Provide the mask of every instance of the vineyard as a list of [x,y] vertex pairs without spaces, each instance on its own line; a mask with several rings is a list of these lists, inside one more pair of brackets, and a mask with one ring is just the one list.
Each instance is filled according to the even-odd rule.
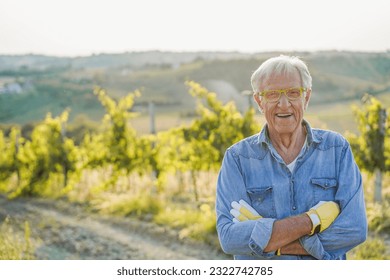
[[[224,103],[217,99],[216,94],[190,80],[186,85],[191,96],[195,99],[197,106],[196,115],[192,123],[156,133],[138,135],[131,123],[134,114],[132,110],[135,100],[141,96],[141,92],[135,91],[123,97],[114,99],[102,88],[96,88],[94,93],[105,112],[98,131],[86,133],[79,144],[67,136],[67,126],[70,112],[66,110],[58,116],[47,115],[45,119],[34,128],[29,139],[23,137],[19,129],[14,127],[7,136],[0,130],[0,192],[10,199],[41,198],[64,201],[79,206],[95,215],[133,218],[173,229],[180,240],[196,240],[219,250],[218,241],[216,235],[214,206],[216,177],[226,148],[245,137],[256,133],[261,129],[255,119],[255,111],[252,107],[244,115],[237,109],[234,102]],[[383,204],[368,204],[370,226],[373,236],[360,250],[353,252],[354,258],[387,258],[385,234],[389,232],[390,214],[386,184],[388,178],[384,175]],[[360,166],[368,174],[376,173],[377,168],[369,168],[380,162],[380,170],[385,174],[390,165],[386,157],[388,153],[388,131],[381,158],[370,158],[368,145],[363,135],[348,135]],[[0,238],[0,251],[8,250],[20,243],[22,254],[0,255],[0,258],[34,258],[34,251],[29,241],[32,230],[27,219],[22,229],[24,236],[19,243]],[[0,213],[0,218],[4,221],[0,233],[12,235],[12,224]],[[372,178],[368,176],[366,180],[367,197],[371,198],[374,187],[370,185]],[[373,101],[367,112],[377,115],[379,105]],[[359,125],[366,128],[367,137],[372,140],[375,125],[368,131],[362,120]],[[378,122],[378,118],[367,118],[372,123]],[[378,154],[377,150],[373,149],[370,154]]]
[[80,203],[92,211],[107,214],[138,217],[143,220],[171,226],[180,231],[180,237],[201,240],[216,247],[214,205],[215,177],[225,149],[233,143],[260,130],[254,120],[254,110],[250,110],[243,117],[238,111],[233,103],[223,104],[212,94],[195,82],[188,82],[189,92],[198,102],[197,119],[189,126],[176,128],[155,134],[138,136],[135,130],[130,126],[129,121],[132,117],[131,109],[140,92],[136,91],[118,100],[109,97],[104,89],[95,89],[95,95],[105,109],[105,113],[99,132],[94,134],[86,134],[81,144],[77,145],[65,135],[69,111],[64,111],[60,116],[54,117],[48,114],[43,122],[36,126],[32,132],[30,141],[21,137],[19,129],[13,128],[7,138],[0,131],[0,160],[1,192],[6,194],[8,198],[27,197],[65,198],[73,203]]

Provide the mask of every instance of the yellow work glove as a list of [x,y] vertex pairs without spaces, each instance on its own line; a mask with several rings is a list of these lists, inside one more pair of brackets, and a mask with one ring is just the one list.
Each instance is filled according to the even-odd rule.
[[255,209],[254,209],[247,203],[243,200],[238,201],[240,202],[233,201],[231,204],[232,208],[230,212],[233,216],[233,222],[237,223],[238,222],[249,220],[256,220],[260,218],[262,218],[263,217],[259,215]]
[[337,217],[339,215],[340,211],[339,205],[335,202],[331,201],[321,201],[310,209],[306,213],[312,221],[312,229],[309,235],[312,235],[323,231],[329,227]]

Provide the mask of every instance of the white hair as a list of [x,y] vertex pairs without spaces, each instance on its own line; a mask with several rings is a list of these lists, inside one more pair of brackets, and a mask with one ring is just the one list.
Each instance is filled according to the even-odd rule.
[[303,88],[311,89],[312,85],[312,78],[306,65],[300,58],[293,56],[279,55],[281,56],[271,58],[262,63],[258,69],[254,72],[251,78],[251,82],[253,90],[256,93],[260,92],[263,86],[265,81],[270,78],[271,75],[284,75],[288,76],[294,73],[298,72],[301,78]]

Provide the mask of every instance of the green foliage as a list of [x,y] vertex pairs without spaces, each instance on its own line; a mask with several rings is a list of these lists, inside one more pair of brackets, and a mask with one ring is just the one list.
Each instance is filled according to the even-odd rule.
[[227,148],[236,142],[259,131],[260,128],[256,125],[254,118],[254,109],[252,108],[246,112],[245,116],[242,116],[240,112],[237,109],[234,102],[229,102],[225,104],[218,100],[215,93],[210,92],[199,84],[192,81],[186,82],[189,87],[189,93],[197,99],[197,115],[199,116],[188,129],[184,130],[184,136],[186,140],[191,139],[201,140],[201,139],[209,141],[212,147],[218,151],[218,157],[216,162],[220,163]]
[[20,187],[10,196],[15,197],[21,195],[38,195],[44,190],[48,183],[51,174],[63,174],[63,187],[68,186],[68,180],[70,173],[78,171],[77,165],[78,161],[78,152],[76,147],[71,139],[66,138],[65,133],[65,127],[69,113],[66,111],[58,117],[54,118],[49,113],[43,122],[34,128],[31,137],[31,141],[28,140],[23,142],[18,151],[17,158],[20,163],[19,173],[20,175]]
[[[33,77],[34,89],[22,95],[0,95],[0,121],[24,124],[28,121],[36,121],[50,111],[45,120],[37,124],[29,123],[23,126],[22,133],[17,128],[0,130],[0,179],[4,186],[8,180],[18,186],[11,195],[42,195],[58,192],[63,195],[76,188],[75,193],[82,193],[88,180],[94,181],[91,189],[86,190],[86,202],[101,213],[117,215],[130,215],[154,220],[158,223],[179,229],[181,238],[190,237],[212,243],[216,241],[215,228],[215,214],[211,204],[204,203],[205,198],[203,190],[207,187],[201,180],[201,174],[217,171],[225,151],[230,145],[261,130],[255,122],[255,109],[250,109],[243,115],[233,102],[223,103],[219,99],[225,92],[214,93],[194,82],[187,82],[192,99],[183,93],[185,80],[191,79],[207,84],[210,80],[227,81],[237,92],[248,89],[250,75],[269,54],[259,54],[254,57],[215,60],[199,59],[191,63],[180,64],[194,59],[173,60],[172,67],[168,65],[133,65],[130,59],[124,67],[122,56],[115,56],[115,63],[120,63],[121,67],[101,70],[63,68],[58,71],[19,71],[25,76]],[[316,89],[319,94],[313,95],[312,103],[330,102],[357,99],[367,90],[374,95],[388,92],[389,54],[317,53],[313,54],[305,53],[305,58],[311,66],[313,77],[317,80]],[[386,172],[390,166],[390,135],[388,130],[381,131],[379,112],[384,108],[377,99],[370,97],[361,109],[354,108],[360,134],[349,136],[353,151],[360,167],[371,172],[378,168]],[[136,99],[139,105],[153,100],[164,111],[190,112],[195,119],[190,125],[175,128],[152,135],[138,136],[128,122],[135,116],[132,112]],[[368,217],[370,230],[380,233],[390,232],[389,203],[368,205]],[[371,240],[359,247],[358,259],[384,258],[383,243]],[[61,113],[66,107],[72,107],[72,115],[84,114],[95,120],[104,115],[103,120],[97,127],[81,118],[75,120],[71,127],[68,123],[68,112]],[[72,65],[104,66],[108,59],[102,55],[88,59],[73,61]],[[173,189],[170,180],[174,175],[179,180],[188,175],[187,185],[182,189]],[[133,174],[152,178],[147,184],[140,186],[129,180]],[[105,90],[97,89],[94,96],[90,90],[95,82],[108,89],[113,95],[109,97]],[[134,88],[143,88],[143,96],[136,90],[128,95],[124,93]],[[163,55],[152,53],[153,61]],[[98,178],[82,178],[86,181],[77,182],[84,175]],[[193,115],[193,104],[197,104],[197,114]],[[16,256],[13,249],[9,249],[9,254]],[[24,234],[30,235],[27,226]],[[146,54],[148,60],[152,54]]]
[[368,225],[370,230],[374,232],[383,233],[389,233],[390,231],[390,201],[388,200],[387,200],[380,204],[378,203],[371,203],[367,205],[367,209]]
[[86,133],[82,142],[80,146],[81,147],[80,151],[80,155],[83,168],[88,168],[86,167],[95,168],[105,166],[109,151],[109,146],[105,144],[105,139],[103,134],[94,134]]
[[[234,143],[261,130],[255,120],[255,109],[250,109],[245,114],[241,114],[233,102],[224,103],[217,99],[217,95],[196,83],[191,81],[186,83],[197,105],[196,117],[191,124],[160,132],[154,135],[145,135],[139,136],[129,122],[134,115],[132,111],[135,100],[141,94],[137,91],[120,98],[109,97],[104,89],[97,89],[94,93],[106,112],[100,127],[86,132],[79,145],[67,137],[68,121],[68,110],[54,118],[49,113],[44,121],[33,127],[30,139],[22,138],[18,129],[14,128],[6,135],[0,130],[0,179],[4,181],[17,177],[17,187],[10,196],[26,195],[25,196],[53,194],[65,195],[77,187],[76,194],[84,192],[87,202],[93,209],[105,214],[128,216],[135,216],[177,229],[181,238],[191,238],[201,240],[217,246],[217,240],[215,232],[215,213],[208,196],[204,194],[205,184],[201,180],[201,174],[217,171],[226,149]],[[386,169],[389,164],[390,143],[387,130],[384,137],[379,124],[379,113],[383,108],[375,98],[369,98],[362,111],[354,108],[361,134],[348,136],[358,162],[362,168],[370,171],[375,164]],[[387,202],[381,205],[373,204],[368,207],[368,217],[370,230],[382,233],[390,231],[390,206]],[[378,243],[372,243],[368,249],[364,249],[356,256],[369,259],[368,253],[372,250],[373,259],[384,252],[376,249],[382,246]],[[169,180],[175,175],[180,182],[185,175],[190,183],[183,188],[173,189]],[[85,185],[77,180],[89,173],[97,177],[92,187],[84,191]],[[148,184],[138,185],[129,179],[135,174],[149,178]],[[376,142],[384,140],[383,147]],[[24,232],[29,236],[29,227]]]
[[108,181],[103,183],[99,189],[103,190],[112,187],[121,175],[124,173],[128,175],[139,167],[143,161],[143,152],[140,148],[140,144],[146,145],[143,140],[141,143],[137,137],[136,132],[129,124],[129,119],[135,115],[130,111],[134,104],[134,99],[140,95],[139,91],[132,92],[117,101],[107,95],[104,89],[96,88],[95,93],[106,112],[103,119],[103,125],[101,133],[91,134],[87,134],[82,143],[83,166],[88,168],[105,167],[112,167],[112,172],[111,177]]
[[[107,176],[85,192],[91,206],[102,213],[120,215],[134,215],[138,217],[155,216],[160,221],[168,218],[161,213],[172,197],[166,195],[165,189],[168,185],[167,178],[172,175],[181,177],[185,174],[190,174],[193,198],[197,209],[185,209],[182,220],[181,236],[211,241],[215,235],[215,215],[213,209],[202,201],[202,188],[199,177],[200,172],[214,172],[218,169],[226,148],[243,138],[260,131],[254,119],[254,109],[250,110],[243,116],[232,102],[225,104],[218,100],[215,93],[210,92],[195,82],[188,82],[189,92],[198,103],[196,119],[189,125],[171,129],[154,135],[138,136],[129,121],[134,115],[131,111],[136,97],[140,96],[138,90],[122,98],[115,99],[107,95],[104,89],[96,89],[95,94],[105,110],[105,114],[100,129],[86,133],[79,147],[65,133],[68,123],[68,110],[55,119],[49,113],[45,120],[34,127],[31,133],[31,139],[20,138],[15,130],[9,138],[0,133],[0,147],[4,157],[1,167],[7,170],[7,176],[17,173],[20,179],[17,189],[13,190],[11,197],[22,195],[29,196],[54,194],[65,195],[77,185],[76,181],[85,170],[103,171]],[[135,173],[139,176],[153,176],[153,183],[140,190],[131,184],[129,177]],[[175,209],[170,214],[177,217],[181,210]],[[59,182],[64,186],[58,191]],[[123,192],[131,190],[131,194]],[[161,197],[165,197],[166,201],[162,201]]]
[[29,260],[34,259],[34,248],[30,239],[31,237],[31,231],[27,220],[24,224],[24,236],[15,231],[13,226],[9,217],[7,217],[0,225],[0,260]]
[[19,161],[17,157],[19,147],[20,135],[20,131],[16,128],[12,128],[11,130],[9,139],[6,139],[2,131],[0,131],[0,181],[6,180],[12,176],[16,172],[18,172],[19,165]]
[[[139,175],[152,174],[155,178],[154,184],[157,188],[158,193],[159,192],[163,191],[166,181],[166,177],[168,173],[172,168],[173,160],[169,157],[164,157],[168,154],[162,155],[165,151],[171,150],[172,146],[169,146],[165,141],[169,138],[174,140],[174,137],[170,138],[171,137],[165,138],[166,134],[162,133],[157,136],[155,135],[145,135],[138,138],[137,157],[142,160],[142,163],[138,165],[137,170]],[[169,132],[168,135],[173,136]]]
[[387,128],[388,118],[386,110],[383,106],[380,101],[367,94],[363,98],[363,108],[361,109],[356,106],[352,108],[356,117],[357,122],[360,135],[355,135],[351,133],[347,134],[350,144],[358,165],[361,169],[376,174],[376,181],[374,195],[374,200],[378,202],[382,200],[382,173],[389,170],[389,164],[390,142],[388,139],[390,135],[390,129]]
[[377,238],[371,238],[367,239],[364,243],[355,248],[350,254],[352,258],[352,259],[359,260],[386,260],[390,258],[387,254],[386,249],[386,245],[383,239],[379,237],[375,237]]
[[[259,130],[254,119],[254,110],[249,110],[243,117],[232,102],[224,104],[216,98],[216,94],[208,91],[199,84],[191,81],[187,82],[189,88],[189,92],[197,101],[198,105],[196,119],[187,127],[172,128],[168,131],[159,133],[148,145],[144,145],[145,151],[149,151],[149,164],[156,173],[158,185],[162,186],[168,173],[182,173],[190,171],[192,180],[193,189],[193,193],[195,201],[199,201],[198,178],[198,173],[204,171],[217,170],[223,157],[225,150],[234,143],[247,136],[254,134]],[[145,166],[148,161],[143,161]],[[148,147],[154,146],[151,150]]]
[[129,173],[134,169],[137,164],[136,139],[136,131],[128,125],[128,119],[134,115],[128,111],[132,108],[134,102],[134,98],[140,95],[138,91],[129,94],[117,102],[113,99],[109,97],[103,89],[98,89],[94,91],[106,112],[104,119],[104,128],[102,140],[104,145],[108,147],[106,150],[105,160],[106,164],[111,164],[119,170],[125,170]]
[[357,162],[359,167],[372,173],[377,169],[384,171],[388,170],[386,163],[389,159],[386,157],[390,150],[389,142],[384,140],[390,137],[390,131],[386,128],[385,120],[386,111],[380,101],[373,97],[368,95],[364,97],[363,109],[356,106],[352,108],[357,120],[360,135],[349,134],[348,138],[350,142]]

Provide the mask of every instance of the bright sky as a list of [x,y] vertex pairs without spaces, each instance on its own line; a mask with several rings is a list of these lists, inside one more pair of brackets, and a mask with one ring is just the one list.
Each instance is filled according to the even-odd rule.
[[245,0],[0,0],[0,54],[20,54],[29,53],[66,56],[89,55],[93,53],[116,53],[128,51],[156,50],[175,51],[237,51],[244,52],[281,51],[311,51],[320,50],[383,51],[390,50],[390,1],[385,0]]

